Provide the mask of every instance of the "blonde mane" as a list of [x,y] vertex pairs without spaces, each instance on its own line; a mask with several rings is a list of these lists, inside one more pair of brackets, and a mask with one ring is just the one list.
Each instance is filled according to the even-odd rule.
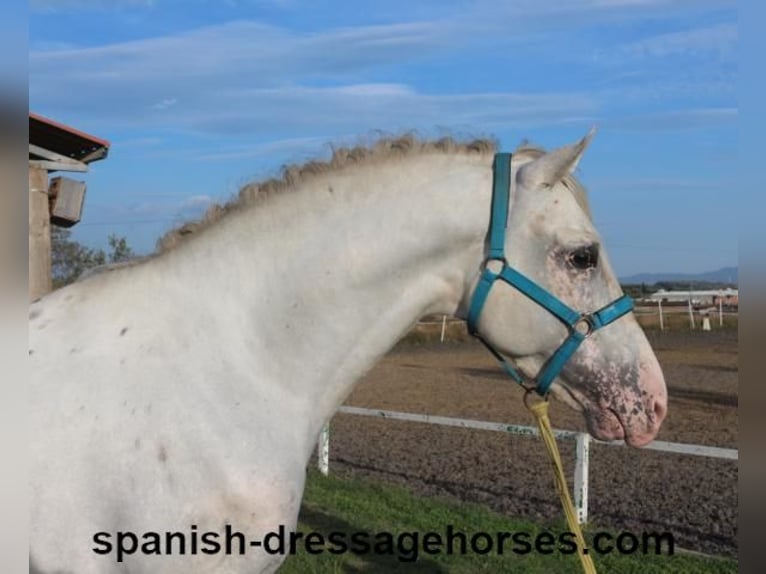
[[[333,148],[331,158],[327,161],[309,161],[299,165],[295,164],[283,166],[280,177],[246,184],[239,191],[238,196],[223,204],[213,204],[199,220],[186,222],[165,233],[157,242],[157,250],[160,254],[174,248],[187,238],[200,232],[221,220],[228,214],[252,206],[262,204],[275,194],[290,191],[317,176],[342,170],[351,166],[369,165],[378,162],[426,153],[463,154],[489,154],[497,150],[497,142],[492,139],[478,139],[462,142],[450,137],[433,140],[422,140],[411,134],[402,136],[381,138],[369,146],[343,147]],[[563,182],[573,194],[580,205],[590,217],[590,213],[584,188],[573,177],[567,176]],[[516,149],[515,154],[526,155],[534,159],[543,155],[544,150],[524,142]]]

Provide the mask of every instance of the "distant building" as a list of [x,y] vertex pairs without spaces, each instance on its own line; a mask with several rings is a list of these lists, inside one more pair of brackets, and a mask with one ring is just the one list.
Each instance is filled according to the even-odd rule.
[[724,291],[720,294],[715,296],[713,302],[716,305],[722,304],[724,306],[734,306],[738,307],[738,290],[729,289]]

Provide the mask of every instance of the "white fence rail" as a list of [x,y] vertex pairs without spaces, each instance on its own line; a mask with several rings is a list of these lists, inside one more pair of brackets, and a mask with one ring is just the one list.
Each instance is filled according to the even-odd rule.
[[661,331],[665,329],[665,317],[668,315],[684,313],[688,315],[691,330],[696,330],[695,314],[699,316],[701,330],[706,331],[711,331],[711,318],[715,314],[718,318],[718,326],[723,328],[724,322],[724,316],[729,316],[738,317],[738,311],[724,311],[723,305],[720,301],[714,314],[715,306],[711,305],[703,309],[695,309],[690,298],[689,298],[686,308],[682,308],[677,306],[663,308],[661,300],[657,300],[657,310],[655,313],[646,303],[642,303],[635,308],[634,312],[636,316],[659,316],[659,323]]
[[[703,309],[694,308],[690,300],[686,306],[663,306],[662,301],[657,301],[656,307],[642,303],[634,307],[634,314],[638,317],[658,317],[660,330],[664,331],[666,326],[666,318],[683,314],[688,316],[690,331],[712,331],[716,326],[721,329],[724,325],[724,317],[734,317],[738,319],[738,310],[732,311],[724,311],[723,305],[718,304],[717,311],[713,305]],[[443,315],[441,320],[422,320],[417,323],[422,326],[441,325],[440,341],[444,343],[447,325],[455,323],[463,323],[463,320],[454,318]],[[699,328],[696,326],[699,321]]]
[[[339,413],[382,418],[447,426],[501,432],[518,435],[539,436],[539,431],[535,427],[422,414],[344,406],[338,409]],[[576,440],[576,454],[574,476],[574,499],[579,523],[586,523],[588,518],[588,488],[589,452],[592,438],[588,434],[574,431],[553,430],[557,439]],[[688,455],[708,457],[738,461],[738,450],[734,449],[659,441],[655,441],[644,447],[644,449]],[[328,424],[323,427],[319,437],[317,450],[319,470],[326,476],[329,472],[329,449],[330,433]],[[613,446],[624,446],[624,441],[599,442],[597,443]]]

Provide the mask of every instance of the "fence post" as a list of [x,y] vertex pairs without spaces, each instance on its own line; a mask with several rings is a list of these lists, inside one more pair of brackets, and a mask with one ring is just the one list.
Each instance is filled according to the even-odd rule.
[[329,420],[322,428],[320,432],[317,448],[318,469],[323,475],[327,476],[329,473]]
[[578,522],[582,524],[586,523],[588,519],[588,482],[590,435],[586,433],[579,433],[576,438],[576,455],[574,481],[574,496]]
[[690,322],[690,326],[691,330],[695,330],[695,323],[694,319],[692,302],[691,297],[691,295],[688,301],[688,310]]
[[664,331],[664,320],[662,308],[662,301],[658,299],[659,318],[661,331]]
[[447,316],[445,315],[444,314],[442,323],[441,332],[440,342],[443,343],[445,338],[446,328],[446,320]]

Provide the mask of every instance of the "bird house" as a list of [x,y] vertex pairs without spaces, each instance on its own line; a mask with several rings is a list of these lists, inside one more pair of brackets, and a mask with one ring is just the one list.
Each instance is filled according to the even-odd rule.
[[84,203],[86,188],[85,183],[64,177],[57,177],[52,179],[49,188],[49,194],[51,205],[51,222],[61,227],[70,227],[79,222],[81,218]]

